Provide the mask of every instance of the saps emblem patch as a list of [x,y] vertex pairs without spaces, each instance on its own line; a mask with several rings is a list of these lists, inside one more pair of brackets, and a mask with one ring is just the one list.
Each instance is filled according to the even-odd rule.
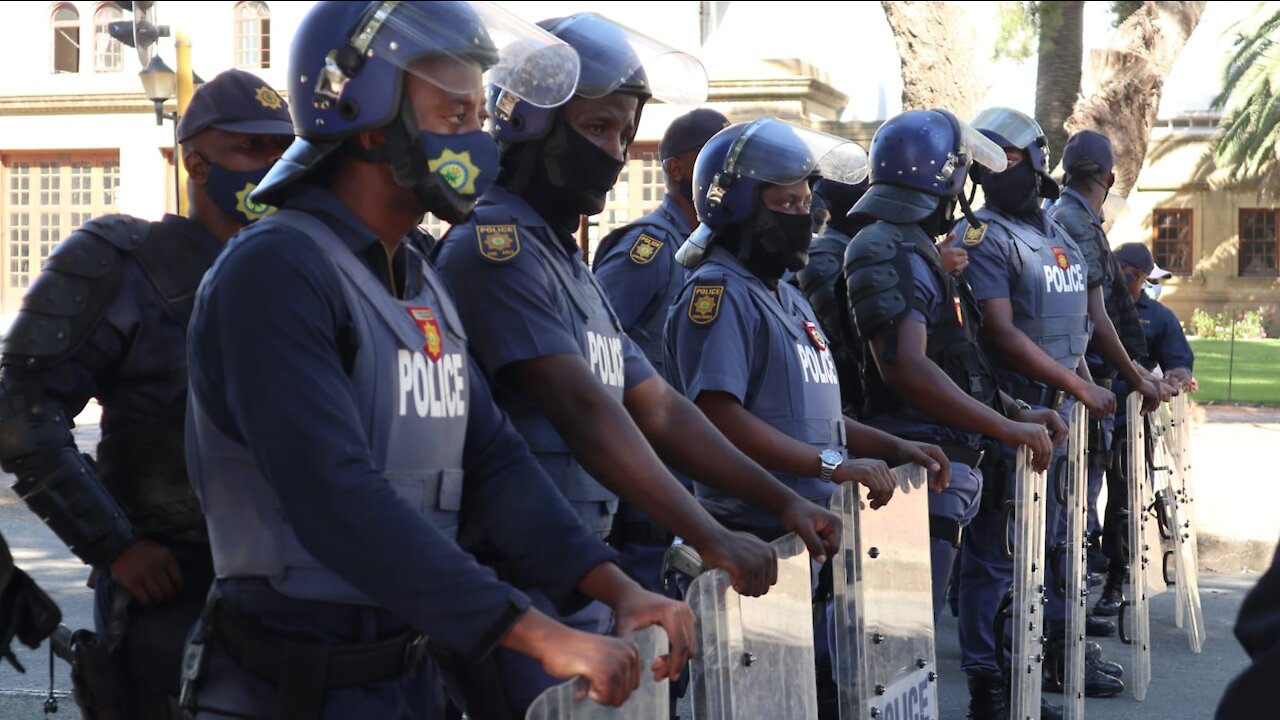
[[694,287],[688,310],[688,318],[697,325],[707,325],[713,322],[718,316],[725,289],[723,285],[699,285]]
[[411,307],[407,309],[410,315],[422,330],[425,338],[424,351],[429,358],[434,362],[439,360],[442,354],[442,339],[440,329],[432,311],[425,307]]
[[1070,266],[1067,254],[1064,247],[1058,246],[1054,246],[1051,248],[1056,260],[1058,267],[1066,271]]
[[983,240],[987,231],[987,225],[983,224],[978,224],[967,227],[962,241],[964,246],[969,247],[973,247],[979,245]]
[[629,253],[629,257],[633,262],[643,265],[650,263],[657,255],[664,242],[642,232],[633,245]]
[[495,262],[505,262],[517,256],[520,252],[520,243],[516,225],[476,225],[476,232],[479,251],[483,257]]

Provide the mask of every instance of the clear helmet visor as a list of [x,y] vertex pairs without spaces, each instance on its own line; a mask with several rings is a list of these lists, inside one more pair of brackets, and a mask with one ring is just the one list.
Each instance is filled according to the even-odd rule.
[[622,88],[645,93],[665,103],[684,106],[697,106],[707,99],[708,81],[705,69],[696,57],[594,13],[581,13],[540,24],[571,44],[580,57],[582,69],[578,79],[576,93],[586,98],[600,98]]
[[[868,156],[863,148],[850,140],[771,118],[767,118],[753,122],[738,138],[727,156],[723,170],[730,175],[757,179],[767,183],[783,185],[795,183],[816,173],[827,179],[853,186],[868,177]],[[732,127],[721,132],[734,131]]]
[[984,110],[970,124],[973,128],[992,132],[1004,138],[1018,148],[1027,148],[1036,143],[1037,139],[1044,136],[1041,126],[1032,118],[1021,112],[1010,108],[997,107]]
[[1008,159],[1006,154],[1001,146],[981,133],[972,126],[957,119],[957,123],[960,133],[960,150],[971,158],[974,163],[995,172],[1003,172],[1007,167]]
[[[551,108],[567,101],[573,95],[581,67],[578,55],[567,43],[490,2],[387,1],[375,3],[352,34],[352,48],[367,56],[378,57],[451,93],[470,93],[482,90],[485,83],[495,85],[534,105]],[[475,71],[476,65],[487,74],[482,80]]]

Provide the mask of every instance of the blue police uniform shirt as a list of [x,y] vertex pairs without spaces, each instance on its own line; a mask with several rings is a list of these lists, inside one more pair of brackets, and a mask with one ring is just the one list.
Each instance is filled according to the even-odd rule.
[[[471,654],[481,654],[496,645],[528,606],[528,597],[505,583],[429,524],[420,512],[395,495],[373,463],[349,378],[352,313],[332,261],[294,229],[259,236],[222,256],[205,278],[190,329],[191,390],[220,432],[247,445],[302,539],[301,518],[324,519],[325,525],[305,537],[307,551],[387,609],[445,647]],[[589,569],[615,555],[586,531],[550,483],[507,418],[497,408],[477,366],[468,359],[469,402],[463,464],[465,478],[459,536],[475,535],[538,580],[540,589],[559,602],[581,604],[574,588]],[[368,266],[387,280],[387,259],[378,239],[339,199],[321,188],[302,186],[283,206],[312,214],[330,226]],[[428,266],[402,246],[391,269],[404,268],[404,286],[420,287]],[[358,534],[333,531],[343,527],[358,528]]]
[[[660,316],[657,326],[660,330],[665,321],[666,313],[687,274],[686,270],[675,261],[675,252],[692,231],[684,213],[669,193],[656,210],[633,224],[595,262],[595,274],[608,293],[610,303],[623,326],[633,338],[637,323],[653,314]],[[641,242],[641,235],[647,235],[661,244],[655,248],[653,242]],[[672,275],[679,278],[672,288]],[[660,337],[657,350],[661,352]],[[651,363],[656,358],[649,354]]]
[[[976,445],[981,435],[937,423],[906,402],[902,402],[898,411],[892,415],[881,415],[870,419],[868,424],[895,435],[932,441],[954,442],[965,445]],[[942,288],[926,260],[912,249],[908,254],[913,277],[913,301],[907,320],[924,323],[928,337],[932,335],[941,322],[940,312],[957,312],[953,300],[945,296]],[[907,231],[920,232],[917,226],[911,226]],[[927,314],[919,308],[928,308]],[[965,282],[958,277],[955,282]]]
[[[1194,353],[1176,316],[1169,308],[1154,300],[1145,293],[1141,293],[1135,304],[1144,333],[1149,353],[1148,358],[1153,368],[1156,364],[1166,372],[1176,368],[1184,368],[1191,372],[1194,368]],[[1123,413],[1125,406],[1123,401],[1132,390],[1123,379],[1117,378],[1113,389],[1121,400],[1117,411]]]
[[[846,451],[845,428],[834,361],[818,328],[813,310],[798,289],[779,281],[776,297],[729,252],[714,245],[707,259],[696,268],[669,312],[666,333],[668,365],[686,397],[694,401],[704,392],[723,392],[735,398],[744,408],[784,434],[815,446],[815,455],[824,448]],[[777,526],[777,519],[715,488],[695,483],[696,494],[712,513],[731,522],[762,528]],[[775,472],[775,476],[805,498],[825,505],[834,489],[833,483]]]
[[[1042,211],[1030,217],[1017,218],[984,208],[980,211],[999,216],[1004,223],[1027,226],[1028,232],[1034,232],[1053,242],[1062,241],[1062,246],[1052,246],[1061,251],[1058,261],[1060,272],[1046,264],[1043,284],[1051,297],[1037,300],[1041,308],[1051,306],[1060,311],[1069,307],[1072,314],[1079,313],[1082,327],[1074,330],[1066,351],[1069,356],[1077,351],[1082,356],[1088,339],[1087,301],[1083,300],[1086,289],[1085,267],[1081,251],[1071,238]],[[1036,257],[1023,258],[1024,251],[1001,222],[986,222],[986,232],[981,242],[973,246],[965,245],[970,263],[962,274],[973,290],[975,298],[979,303],[994,299],[1013,299],[1020,281],[1014,272],[1015,268],[1036,262]],[[1011,370],[1004,364],[1002,355],[983,344],[1006,392],[1014,384],[1025,384],[1030,382],[1025,375]],[[961,220],[954,229],[957,237],[964,238],[968,226],[967,220]],[[1081,294],[1079,306],[1068,296]],[[1017,303],[1013,303],[1016,322],[1018,312]],[[1041,318],[1031,318],[1032,323]]]
[[[466,223],[452,227],[440,244],[435,263],[453,291],[473,351],[484,370],[492,379],[513,363],[559,354],[582,354],[575,328],[568,325],[558,307],[558,284],[530,250],[522,250],[499,264],[487,260],[471,248],[477,242],[475,217]],[[516,218],[520,243],[538,242],[576,278],[589,283],[588,271],[572,235],[557,236],[523,199],[498,185],[487,192],[481,202],[501,207]],[[621,369],[610,362],[594,363],[593,370],[603,384],[631,389],[653,375],[655,371],[632,340],[623,337]],[[505,402],[505,390],[499,390],[499,403]]]

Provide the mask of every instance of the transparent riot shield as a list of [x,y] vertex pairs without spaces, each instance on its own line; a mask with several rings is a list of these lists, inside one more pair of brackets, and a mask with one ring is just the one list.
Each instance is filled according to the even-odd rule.
[[1160,541],[1148,455],[1147,421],[1141,414],[1142,396],[1134,391],[1126,400],[1126,452],[1122,461],[1129,491],[1129,503],[1127,520],[1129,565],[1124,601],[1118,623],[1122,642],[1132,645],[1131,669],[1127,677],[1137,701],[1145,699],[1151,676],[1151,660],[1149,602],[1151,597],[1164,589],[1160,558]]
[[1060,506],[1067,514],[1067,540],[1053,559],[1061,569],[1062,586],[1053,590],[1064,594],[1066,628],[1064,666],[1052,670],[1062,672],[1064,689],[1064,716],[1069,720],[1084,720],[1085,640],[1088,586],[1087,567],[1088,525],[1086,497],[1087,493],[1087,467],[1088,423],[1087,410],[1082,403],[1076,403],[1071,410],[1064,471],[1053,479]]
[[[1166,404],[1161,407],[1160,416],[1152,422],[1153,448],[1152,461],[1157,504],[1164,550],[1162,570],[1166,584],[1173,586],[1175,591],[1175,622],[1186,631],[1192,653],[1201,652],[1205,638],[1205,631],[1198,587],[1198,565],[1192,533],[1193,527],[1190,517],[1190,506],[1182,475],[1184,464],[1179,452],[1178,432],[1170,405]],[[1170,576],[1170,563],[1174,572]],[[1185,416],[1180,424],[1185,425]]]
[[1014,632],[1011,671],[1011,718],[1039,718],[1041,701],[1044,621],[1044,577],[1046,509],[1046,474],[1034,470],[1029,451],[1025,446],[1017,450],[1014,497],[1012,510],[1014,527],[1012,608],[1011,617]]
[[658,657],[667,653],[669,646],[667,635],[661,626],[649,626],[632,635],[641,653],[641,684],[622,706],[614,708],[598,704],[586,697],[586,682],[580,677],[548,689],[535,699],[526,714],[526,720],[666,720],[669,716],[669,692],[667,679],[655,683],[650,668]]
[[834,604],[834,658],[842,718],[894,718],[900,720],[926,720],[938,717],[937,680],[932,606],[927,471],[914,463],[893,469],[898,488],[889,504],[874,511],[860,498],[859,485],[842,484],[832,498],[831,509],[842,517],[844,529],[841,548],[833,566]]
[[690,662],[693,717],[697,720],[817,720],[811,572],[813,567],[803,542],[793,533],[773,542],[778,558],[778,581],[764,596],[756,598],[741,597],[732,589],[727,573],[718,569],[705,572],[693,580],[686,596],[697,621],[699,655]]

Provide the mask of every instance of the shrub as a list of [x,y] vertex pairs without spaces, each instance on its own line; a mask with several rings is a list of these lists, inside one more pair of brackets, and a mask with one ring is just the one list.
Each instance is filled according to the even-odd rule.
[[1275,306],[1267,305],[1248,311],[1229,311],[1212,315],[1198,308],[1194,310],[1190,328],[1193,334],[1202,338],[1224,340],[1231,339],[1233,335],[1237,339],[1262,339],[1274,336]]

